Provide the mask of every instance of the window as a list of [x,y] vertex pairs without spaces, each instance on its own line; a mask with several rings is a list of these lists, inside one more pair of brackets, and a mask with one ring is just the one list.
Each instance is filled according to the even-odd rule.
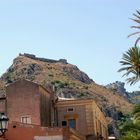
[[74,119],[68,119],[68,127],[76,129],[76,120]]
[[62,121],[62,126],[67,126],[67,122],[66,121]]
[[67,112],[73,112],[74,110],[74,108],[67,108]]
[[23,116],[22,118],[21,116],[21,121],[22,123],[31,124],[31,117],[29,116]]

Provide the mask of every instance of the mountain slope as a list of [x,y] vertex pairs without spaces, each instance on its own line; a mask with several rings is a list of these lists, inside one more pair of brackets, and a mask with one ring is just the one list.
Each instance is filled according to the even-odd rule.
[[79,93],[79,97],[81,97],[85,95],[91,96],[97,100],[100,104],[105,103],[109,106],[113,106],[117,107],[121,110],[124,111],[128,110],[129,112],[131,109],[131,104],[124,98],[120,95],[119,95],[114,91],[110,90],[103,86],[97,84],[92,80],[83,72],[82,72],[75,66],[71,64],[68,64],[66,61],[64,62],[54,60],[55,62],[51,61],[53,60],[46,59],[40,58],[42,59],[36,58],[38,57],[33,58],[28,54],[29,55],[25,54],[26,55],[21,55],[14,59],[13,63],[9,68],[6,73],[3,74],[1,78],[0,77],[1,82],[0,86],[3,87],[4,85],[12,82],[22,78],[25,78],[43,85],[48,87],[51,89],[53,85],[57,88],[56,92],[63,89],[67,89],[71,90],[76,91],[78,95]]
[[7,84],[22,78],[25,78],[38,83],[51,90],[54,90],[56,94],[57,95],[62,98],[93,98],[104,112],[109,119],[110,121],[115,120],[117,121],[119,118],[119,112],[126,113],[130,112],[132,108],[132,104],[126,99],[122,96],[117,93],[116,92],[106,88],[106,87],[96,84],[93,80],[88,77],[88,75],[81,71],[75,66],[71,64],[67,63],[66,59],[55,60],[40,58],[36,57],[35,55],[25,54],[24,55],[20,54],[17,58],[14,59],[13,63],[9,68],[6,73],[4,73],[0,79],[0,88],[1,93],[4,93],[4,86]]

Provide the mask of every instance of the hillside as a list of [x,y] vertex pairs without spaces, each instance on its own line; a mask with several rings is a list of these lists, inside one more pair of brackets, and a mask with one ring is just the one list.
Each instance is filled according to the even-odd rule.
[[88,75],[81,71],[74,65],[68,63],[66,59],[55,60],[40,58],[39,58],[34,55],[24,54],[20,54],[18,57],[13,60],[13,63],[9,68],[6,73],[4,73],[0,79],[0,93],[4,94],[4,86],[7,84],[22,78],[25,78],[38,83],[51,90],[55,91],[56,95],[57,95],[61,98],[91,98],[95,99],[98,104],[103,111],[106,115],[109,121],[115,120],[116,121],[120,119],[120,113],[128,113],[130,112],[132,108],[132,104],[126,99],[122,96],[120,95],[116,92],[106,88],[106,87],[96,84],[93,80],[88,77]]

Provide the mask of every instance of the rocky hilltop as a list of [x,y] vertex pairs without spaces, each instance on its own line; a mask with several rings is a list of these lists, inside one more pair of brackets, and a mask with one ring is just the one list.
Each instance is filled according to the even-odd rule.
[[127,99],[129,102],[136,104],[140,104],[140,91],[136,91],[130,92],[126,91],[125,87],[125,83],[118,81],[116,81],[116,82],[108,84],[107,86],[106,84],[106,88],[107,88],[118,93],[120,95]]
[[1,76],[0,81],[0,92],[3,97],[4,95],[4,86],[9,83],[11,83],[19,79],[25,78],[38,83],[49,89],[54,91],[56,95],[60,98],[93,98],[97,103],[105,114],[108,119],[110,124],[112,124],[111,126],[115,131],[113,132],[117,133],[116,128],[117,127],[116,123],[120,118],[122,115],[130,112],[132,108],[132,104],[125,98],[120,94],[118,94],[115,90],[111,90],[104,86],[99,85],[94,82],[93,80],[88,77],[88,75],[78,69],[77,66],[68,63],[66,59],[54,60],[42,58],[39,58],[34,55],[30,54],[20,54],[18,57],[13,60],[13,63],[3,75]]

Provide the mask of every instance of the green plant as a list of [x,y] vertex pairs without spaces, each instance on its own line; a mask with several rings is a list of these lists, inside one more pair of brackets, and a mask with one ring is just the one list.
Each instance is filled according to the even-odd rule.
[[64,88],[69,86],[69,84],[68,83],[63,81],[62,81],[57,80],[53,81],[50,83],[59,88]]
[[123,120],[122,124],[120,126],[120,130],[122,134],[121,140],[140,140],[140,122],[137,120],[136,115],[140,113],[140,105],[135,107],[134,108],[132,113],[132,117],[128,119],[128,118],[124,120]]
[[122,61],[120,61],[120,62],[122,66],[123,67],[119,69],[118,72],[120,72],[124,71],[125,73],[122,75],[128,77],[128,76],[132,76],[126,79],[126,80],[129,84],[130,82],[130,85],[134,84],[140,80],[140,48],[135,46],[135,47],[130,48],[127,52],[123,54]]

